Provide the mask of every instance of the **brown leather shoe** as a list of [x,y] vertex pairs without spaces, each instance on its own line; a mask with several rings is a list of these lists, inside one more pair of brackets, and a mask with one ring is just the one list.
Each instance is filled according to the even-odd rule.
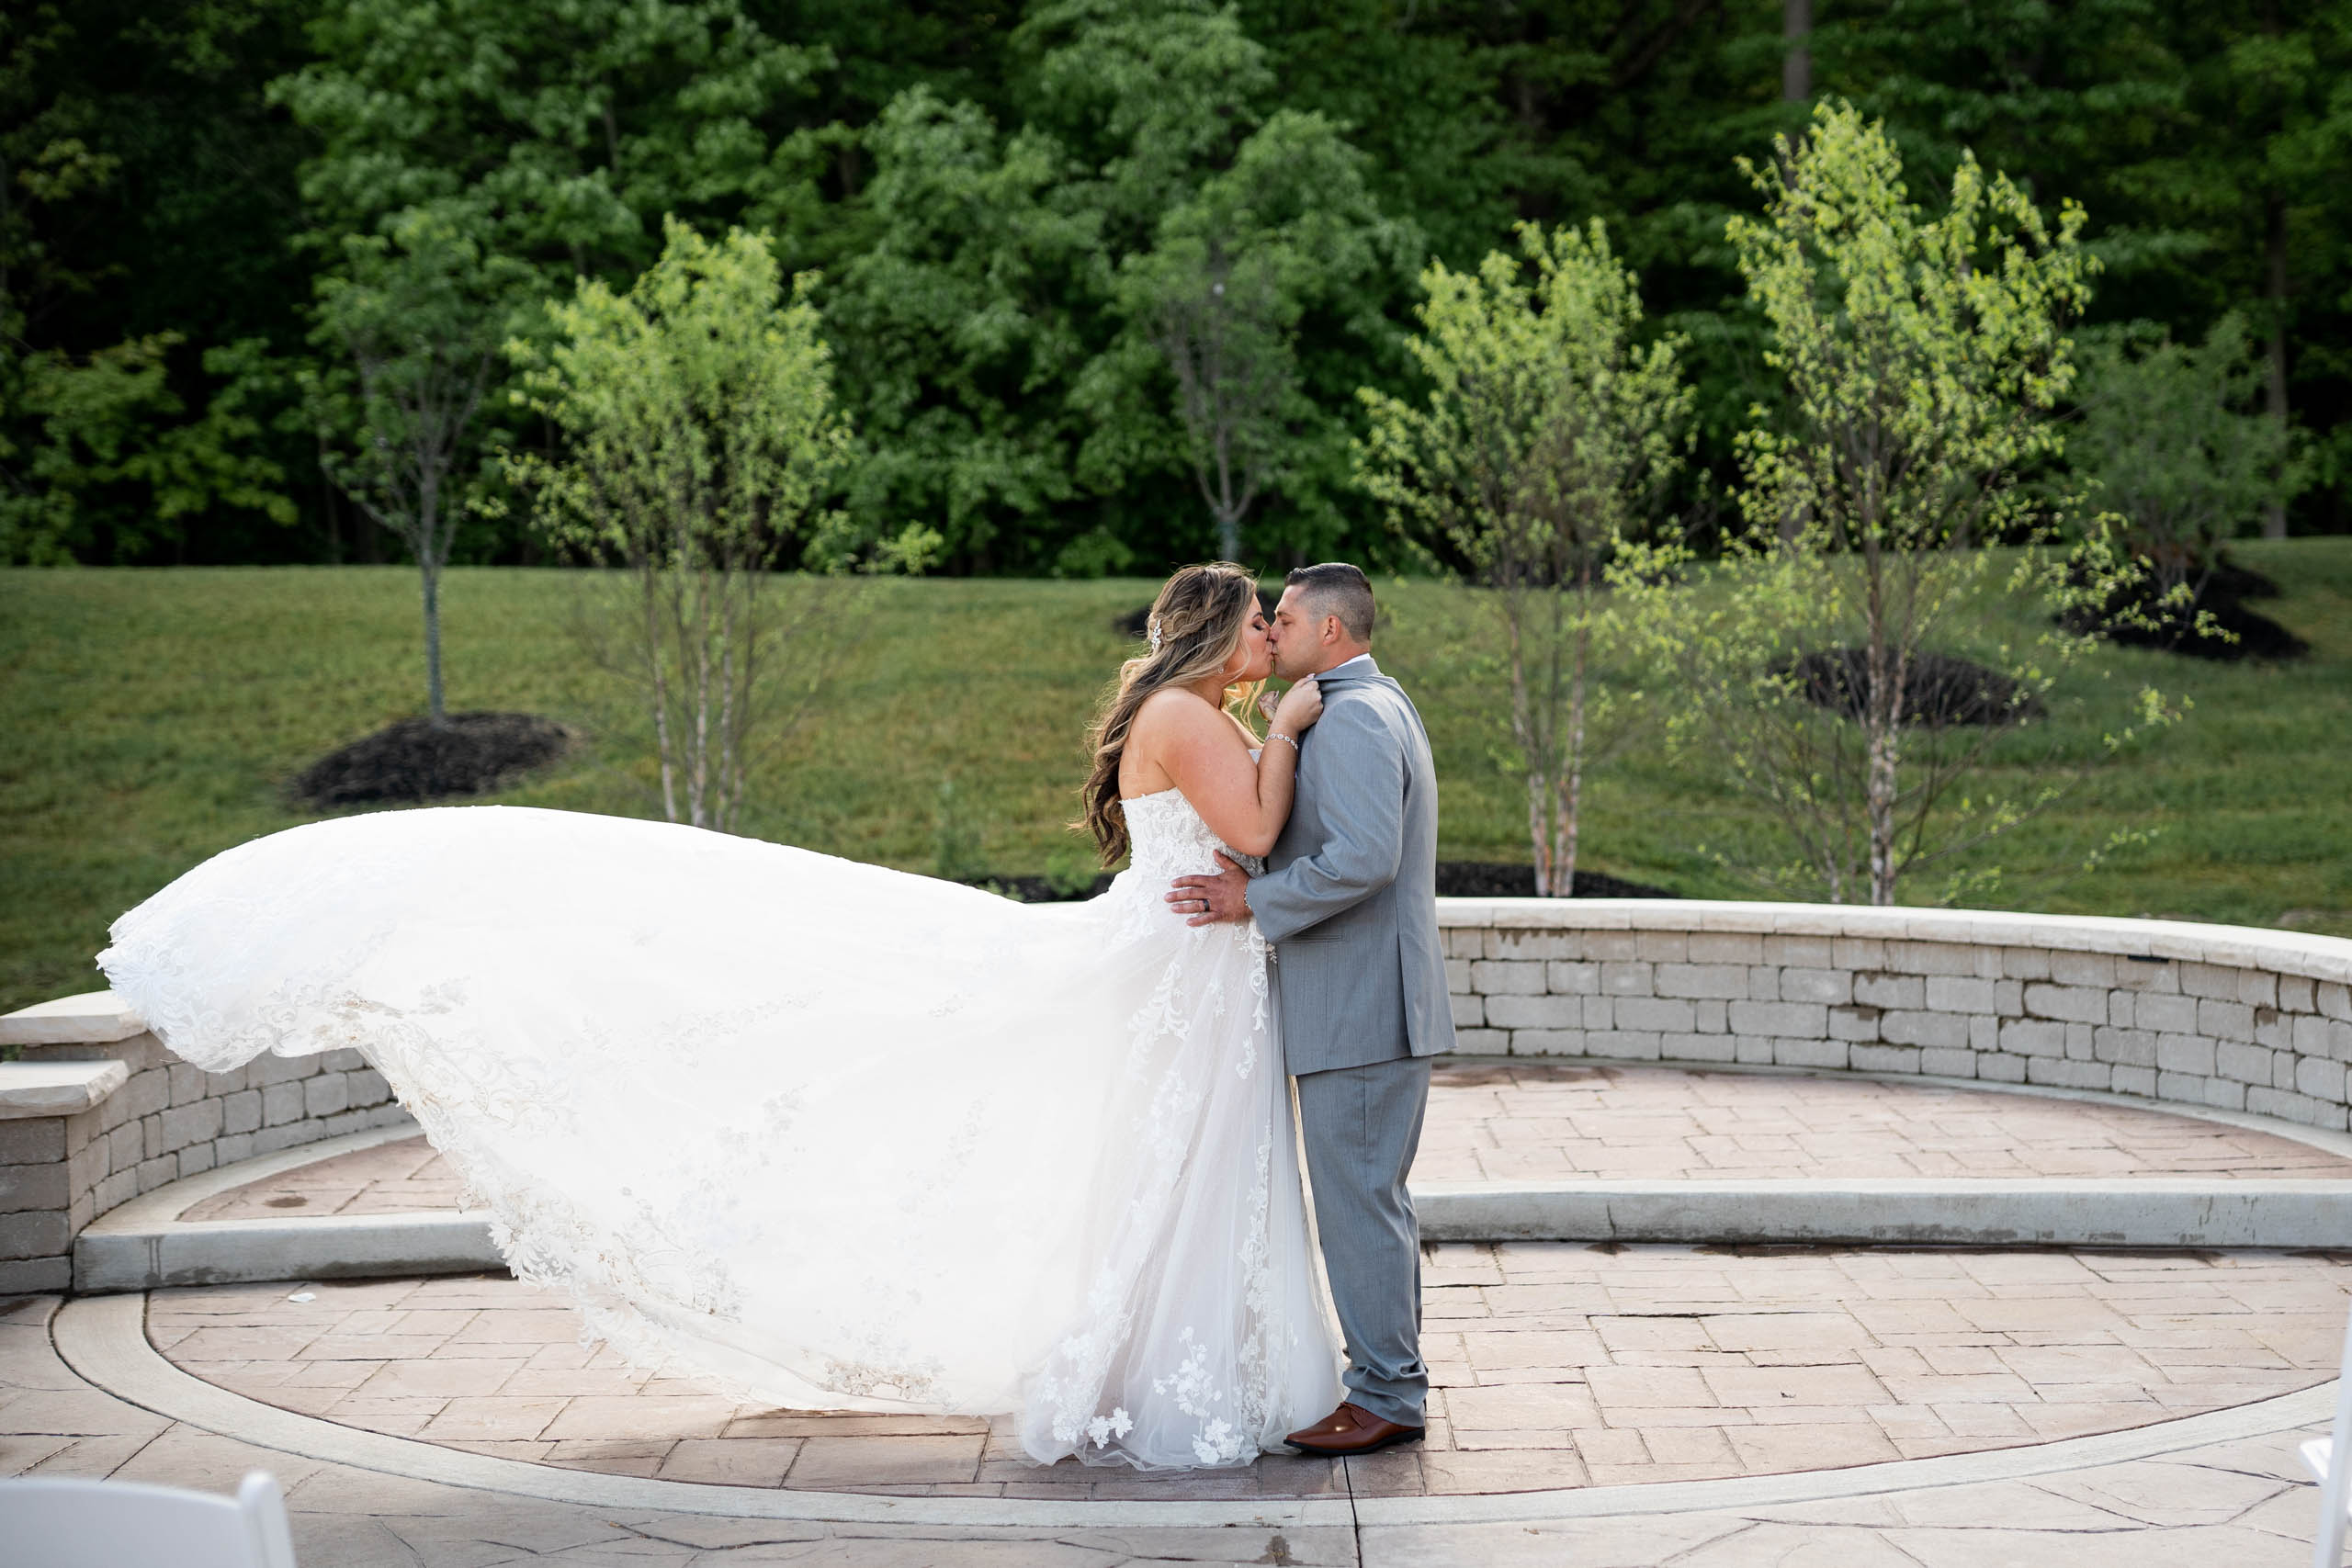
[[1332,1457],[1350,1457],[1368,1454],[1396,1444],[1422,1439],[1425,1429],[1385,1420],[1351,1403],[1341,1403],[1332,1414],[1317,1423],[1291,1434],[1284,1440],[1289,1446],[1306,1453]]

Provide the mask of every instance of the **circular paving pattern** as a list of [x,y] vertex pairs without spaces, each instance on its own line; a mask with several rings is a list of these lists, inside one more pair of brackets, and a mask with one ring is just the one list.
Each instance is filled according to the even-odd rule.
[[2007,1448],[2149,1425],[2307,1388],[2332,1374],[2352,1285],[2352,1255],[1765,1249],[1463,1244],[1429,1248],[1424,1343],[1435,1382],[1429,1442],[1350,1463],[1272,1455],[1242,1471],[1159,1475],[1025,1462],[1000,1422],[750,1409],[577,1343],[578,1319],[553,1296],[497,1277],[204,1287],[153,1292],[146,1328],[153,1347],[187,1373],[251,1399],[351,1427],[564,1469],[758,1488],[936,1496],[1201,1499],[1463,1495],[1776,1474]]

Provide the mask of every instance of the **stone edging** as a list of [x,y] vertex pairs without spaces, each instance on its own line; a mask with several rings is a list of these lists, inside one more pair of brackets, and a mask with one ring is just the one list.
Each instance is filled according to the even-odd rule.
[[0,1294],[74,1289],[76,1240],[96,1220],[168,1184],[232,1164],[361,1130],[410,1122],[381,1077],[352,1049],[303,1057],[264,1056],[227,1074],[209,1074],[172,1055],[114,992],[96,992],[46,1002],[0,1017],[0,1044],[17,1047],[22,1059],[0,1065]]
[[2317,1425],[2328,1419],[2335,1395],[2334,1381],[2267,1400],[2118,1432],[1978,1452],[1782,1475],[1430,1497],[1331,1497],[1193,1502],[924,1497],[722,1486],[571,1471],[464,1451],[354,1428],[262,1404],[198,1379],[169,1362],[145,1337],[143,1296],[118,1295],[66,1301],[51,1322],[60,1357],[76,1374],[104,1391],[161,1416],[266,1449],[393,1475],[548,1500],[612,1507],[752,1518],[964,1527],[1080,1528],[1250,1524],[1275,1528],[1456,1525],[1755,1507],[2030,1477],[2085,1469]]
[[421,1130],[411,1121],[344,1134],[225,1165],[178,1180],[134,1198],[91,1223],[88,1232],[142,1229],[176,1221],[181,1213],[203,1201],[239,1187],[275,1177],[322,1160],[358,1152],[420,1134]]
[[1468,1054],[1794,1066],[2102,1091],[2160,1103],[2256,1113],[2338,1132],[2352,1126],[2352,940],[2180,922],[1992,912],[1687,900],[1555,900],[1440,899],[1459,1050]]
[[2352,940],[2301,932],[2172,920],[1946,908],[1690,899],[1575,899],[1451,897],[1437,900],[1440,929],[1493,926],[1505,929],[1744,934],[1886,940],[1975,946],[2026,947],[2270,970],[2321,981],[2352,985]]

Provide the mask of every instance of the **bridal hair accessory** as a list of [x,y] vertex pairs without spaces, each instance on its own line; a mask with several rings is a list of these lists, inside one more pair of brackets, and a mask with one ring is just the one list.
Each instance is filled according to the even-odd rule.
[[1147,626],[1148,649],[1151,653],[1156,654],[1161,649],[1162,641],[1159,616],[1156,613],[1149,615]]

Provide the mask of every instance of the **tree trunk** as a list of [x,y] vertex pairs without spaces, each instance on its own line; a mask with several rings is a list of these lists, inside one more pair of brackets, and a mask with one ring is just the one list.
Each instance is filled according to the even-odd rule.
[[422,593],[428,686],[428,722],[434,729],[447,728],[447,719],[442,667],[438,603],[438,566],[429,549],[421,552]]
[[1574,638],[1570,686],[1569,728],[1565,753],[1566,773],[1562,792],[1560,818],[1555,827],[1555,852],[1553,858],[1551,897],[1572,897],[1579,846],[1582,757],[1586,725],[1591,607],[1590,563],[1580,563],[1579,619]]
[[[2267,286],[2271,313],[2271,330],[2268,346],[2265,391],[2266,412],[2284,426],[2289,415],[2287,374],[2289,285],[2288,260],[2288,215],[2284,199],[2275,195],[2267,200]],[[2266,538],[2287,537],[2285,498],[2274,498],[2266,507],[2263,530]]]
[[649,561],[639,566],[645,625],[644,636],[662,797],[666,820],[673,823],[679,821],[669,723],[663,636],[659,611],[657,565]]
[[1896,880],[1894,817],[1897,794],[1905,661],[1899,651],[1888,646],[1883,625],[1871,626],[1867,663],[1869,688],[1865,708],[1868,748],[1866,802],[1869,841],[1869,894],[1871,904],[1883,907],[1894,904]]
[[1783,27],[1784,45],[1782,95],[1786,102],[1805,102],[1813,94],[1813,61],[1810,40],[1813,26],[1813,0],[1783,0]]
[[1546,831],[1545,809],[1550,798],[1550,785],[1544,773],[1526,680],[1523,617],[1526,606],[1507,589],[1498,591],[1498,607],[1505,620],[1513,737],[1527,759],[1526,791],[1529,830],[1537,897],[1550,897],[1552,874],[1549,836]]

